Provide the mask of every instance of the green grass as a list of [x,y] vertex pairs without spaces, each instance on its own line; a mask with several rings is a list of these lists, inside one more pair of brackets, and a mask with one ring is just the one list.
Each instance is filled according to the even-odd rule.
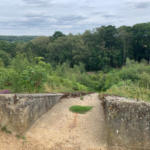
[[77,113],[84,114],[91,110],[93,107],[94,106],[83,106],[75,105],[77,106],[73,106],[68,109],[71,111]]

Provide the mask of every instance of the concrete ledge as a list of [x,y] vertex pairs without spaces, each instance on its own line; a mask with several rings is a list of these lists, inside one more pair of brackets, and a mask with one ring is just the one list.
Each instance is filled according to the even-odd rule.
[[32,126],[34,122],[46,112],[58,102],[63,95],[64,94],[0,94],[0,124],[7,127],[8,129],[14,133],[21,135],[26,133],[31,126]]
[[104,98],[105,104],[105,113],[107,128],[107,138],[108,150],[150,150],[150,103],[148,103],[141,101],[119,97],[113,96],[108,96]]

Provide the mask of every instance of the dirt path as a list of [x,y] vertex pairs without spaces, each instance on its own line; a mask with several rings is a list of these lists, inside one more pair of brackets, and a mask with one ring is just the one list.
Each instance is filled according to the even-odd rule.
[[[106,144],[105,127],[105,123],[104,118],[103,109],[98,98],[98,94],[91,94],[90,96],[88,95],[84,96],[84,100],[80,100],[80,98],[73,98],[63,99],[50,110],[39,119],[36,122],[32,127],[27,133],[26,135],[27,139],[31,139],[31,138],[37,141],[48,149],[51,150],[105,150]],[[91,111],[86,114],[76,114],[69,111],[69,107],[73,106],[74,105],[90,106],[94,106],[94,107]]]

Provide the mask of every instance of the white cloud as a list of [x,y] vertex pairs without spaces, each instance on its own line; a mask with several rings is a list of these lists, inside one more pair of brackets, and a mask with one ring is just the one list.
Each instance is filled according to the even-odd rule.
[[79,0],[81,1],[74,0],[68,1],[70,0],[12,0],[14,1],[6,0],[0,0],[0,34],[11,35],[52,35],[56,31],[60,30],[64,33],[74,33],[83,32],[86,30],[91,30],[102,25],[109,25],[111,24],[116,26],[127,25],[132,25],[137,23],[146,22],[150,21],[149,19],[150,9],[150,0],[107,0],[103,1],[97,0]]
[[142,9],[147,8],[150,6],[150,0],[135,0],[137,1],[133,0],[129,0],[124,3],[127,4],[129,6],[133,6],[134,8],[138,8]]

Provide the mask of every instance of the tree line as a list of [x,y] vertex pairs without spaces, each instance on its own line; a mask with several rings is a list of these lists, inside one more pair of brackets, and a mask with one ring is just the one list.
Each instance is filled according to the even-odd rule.
[[[150,62],[150,22],[146,23],[136,24],[132,26],[124,26],[116,27],[111,25],[98,27],[92,30],[86,30],[83,34],[79,34],[75,35],[71,34],[66,35],[59,31],[56,31],[53,35],[48,37],[44,36],[40,36],[32,39],[31,41],[25,42],[14,42],[14,43],[2,40],[0,42],[0,56],[6,66],[5,62],[8,55],[13,58],[19,53],[25,54],[29,61],[34,54],[37,57],[44,57],[44,61],[51,64],[53,66],[67,62],[72,67],[79,64],[81,61],[85,66],[86,71],[94,71],[101,70],[106,71],[112,68],[120,68],[125,65],[126,58],[128,58],[139,62],[144,59]],[[5,52],[7,56],[3,56]]]
[[31,40],[36,38],[38,36],[12,36],[0,35],[0,40],[2,40],[12,42],[27,42]]

